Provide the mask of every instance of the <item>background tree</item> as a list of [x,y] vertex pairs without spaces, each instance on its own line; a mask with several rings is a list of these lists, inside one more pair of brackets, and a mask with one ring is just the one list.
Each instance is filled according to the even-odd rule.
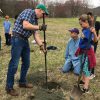
[[87,13],[88,11],[92,11],[94,14],[99,15],[100,15],[100,7],[92,9],[90,9],[90,5],[88,4],[88,0],[65,0],[67,1],[63,3],[59,2],[57,1],[59,0],[56,0],[52,2],[51,2],[47,0],[0,0],[0,9],[2,9],[4,13],[10,15],[8,16],[13,17],[17,15],[23,10],[29,8],[30,8],[34,9],[38,3],[42,3],[46,5],[48,8],[50,15],[49,13],[49,17],[76,17],[83,13]]

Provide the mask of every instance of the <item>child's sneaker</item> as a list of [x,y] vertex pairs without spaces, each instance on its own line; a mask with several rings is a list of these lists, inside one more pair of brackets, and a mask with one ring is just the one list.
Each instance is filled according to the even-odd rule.
[[84,94],[85,93],[89,93],[89,89],[82,88],[84,89],[82,90]]
[[95,74],[93,74],[88,78],[91,79],[95,78]]

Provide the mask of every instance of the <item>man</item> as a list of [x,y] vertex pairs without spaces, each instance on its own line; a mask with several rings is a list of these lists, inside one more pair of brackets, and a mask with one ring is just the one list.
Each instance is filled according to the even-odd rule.
[[5,35],[6,43],[4,44],[8,45],[11,45],[11,33],[10,35],[11,22],[9,20],[9,16],[7,14],[5,17],[5,20],[3,24],[4,28]]
[[26,82],[26,76],[30,63],[30,50],[28,40],[29,37],[33,34],[34,37],[37,43],[40,47],[41,50],[45,53],[46,53],[46,50],[45,50],[42,42],[40,38],[40,36],[38,32],[38,30],[46,30],[46,25],[39,26],[38,23],[38,19],[43,17],[43,13],[46,15],[44,16],[48,15],[48,13],[47,9],[44,4],[40,4],[38,5],[37,5],[35,10],[29,9],[24,10],[21,14],[19,14],[18,18],[17,18],[12,32],[13,32],[12,42],[11,57],[11,58],[8,69],[6,85],[6,89],[7,93],[11,95],[12,96],[18,96],[18,95],[17,91],[13,88],[14,82],[14,76],[17,70],[20,57],[22,58],[21,75],[20,73],[19,87],[24,88],[32,88],[33,86],[33,85]]
[[[91,26],[94,26],[95,28],[98,39],[99,41],[100,37],[99,33],[100,27],[100,22],[99,21],[95,21],[95,18],[91,12],[88,12],[87,15],[89,16],[91,24]],[[98,42],[97,40],[97,42],[93,43],[94,49],[95,54],[96,53]],[[94,67],[92,70],[92,76],[91,74],[90,79],[93,79],[95,76],[94,71]]]

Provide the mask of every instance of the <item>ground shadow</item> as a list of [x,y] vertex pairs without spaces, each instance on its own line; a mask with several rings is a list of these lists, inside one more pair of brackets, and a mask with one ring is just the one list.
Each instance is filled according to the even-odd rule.
[[[28,96],[28,100],[65,100],[64,97],[64,95],[61,89],[61,84],[56,81],[57,80],[53,81],[49,81],[49,79],[46,85],[45,74],[45,72],[43,71],[39,71],[29,74],[27,78],[29,79],[27,80],[33,84],[33,86],[37,87],[37,88],[34,95],[30,95]],[[47,88],[46,86],[47,84]]]
[[[56,82],[56,80],[54,81],[49,81],[49,78],[47,84],[46,82],[46,76],[44,71],[38,71],[33,73],[32,73],[27,76],[29,77],[27,77],[29,82],[30,82],[35,86],[40,86],[45,89],[47,88],[51,90],[52,89],[57,89],[61,87],[60,83]],[[46,87],[47,86],[49,87]]]

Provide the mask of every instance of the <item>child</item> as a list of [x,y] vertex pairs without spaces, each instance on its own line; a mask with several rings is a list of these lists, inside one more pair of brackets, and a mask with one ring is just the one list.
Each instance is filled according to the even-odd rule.
[[5,17],[5,20],[3,24],[5,33],[6,45],[11,45],[11,37],[10,30],[11,24],[9,20],[9,16],[7,14]]
[[[76,51],[76,55],[77,55],[81,54],[82,56],[82,60],[85,59],[85,61],[83,67],[82,81],[80,81],[80,85],[82,82],[83,86],[83,93],[85,93],[89,91],[89,84],[90,78],[89,78],[91,74],[91,69],[96,66],[96,61],[94,52],[91,46],[92,45],[92,41],[97,42],[97,37],[96,33],[95,28],[91,27],[90,29],[89,23],[90,25],[89,21],[90,23],[89,16],[85,14],[84,14],[80,16],[79,21],[80,24],[82,28],[82,34],[81,36],[78,50]],[[86,58],[84,58],[84,56],[86,53]],[[90,34],[92,34],[91,38],[90,35]]]
[[66,51],[65,58],[66,60],[64,65],[62,69],[61,69],[64,73],[70,71],[71,67],[73,67],[75,75],[79,75],[80,73],[80,58],[75,56],[75,53],[79,45],[79,40],[80,42],[79,36],[78,38],[79,30],[76,28],[72,28],[74,29],[69,30],[71,38],[70,39],[67,46]]

